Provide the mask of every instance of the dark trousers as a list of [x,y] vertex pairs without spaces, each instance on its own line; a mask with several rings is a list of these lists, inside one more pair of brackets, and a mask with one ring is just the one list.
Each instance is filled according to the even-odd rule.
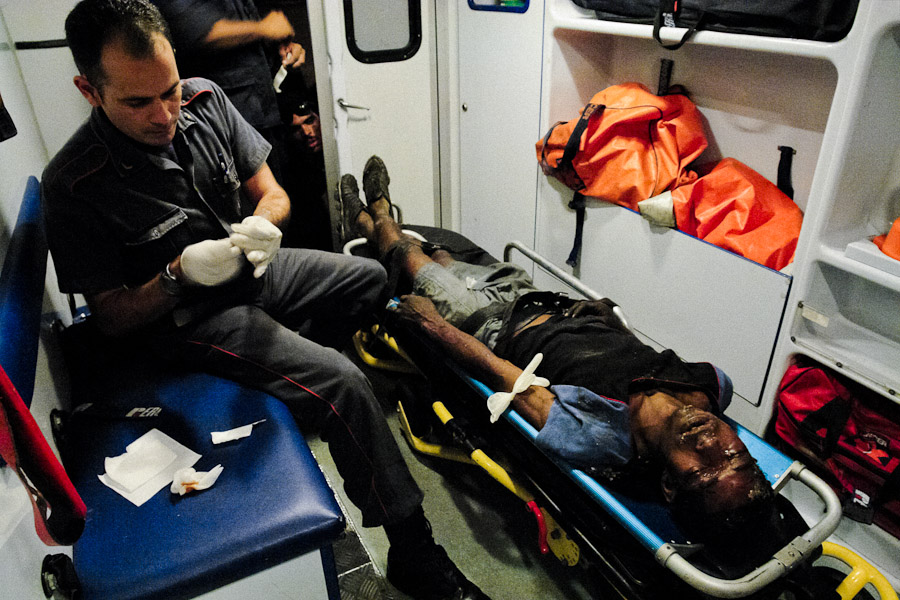
[[287,403],[304,431],[317,430],[328,446],[341,477],[348,497],[362,511],[364,527],[399,522],[421,504],[422,494],[409,473],[367,378],[340,350],[381,299],[387,276],[382,266],[373,260],[314,250],[283,248],[271,263],[255,296],[247,303],[224,308],[202,319],[155,338],[154,345],[164,358],[263,390]]

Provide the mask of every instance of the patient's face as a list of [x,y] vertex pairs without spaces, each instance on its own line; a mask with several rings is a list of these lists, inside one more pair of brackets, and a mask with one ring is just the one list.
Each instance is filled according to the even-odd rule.
[[662,448],[666,461],[666,475],[663,482],[664,492],[670,501],[679,490],[689,490],[695,492],[710,511],[728,510],[747,503],[756,492],[761,474],[752,456],[733,428],[710,412],[688,405],[676,411],[666,423],[666,433]]

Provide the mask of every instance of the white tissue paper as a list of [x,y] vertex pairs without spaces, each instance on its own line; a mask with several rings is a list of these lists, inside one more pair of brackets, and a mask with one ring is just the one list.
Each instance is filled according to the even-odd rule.
[[276,73],[273,79],[273,85],[276,93],[281,93],[281,85],[285,79],[287,77],[288,73],[284,65],[282,64]]
[[214,484],[224,469],[220,463],[208,472],[199,472],[190,467],[181,469],[175,473],[170,488],[171,493],[175,494],[184,495],[192,491],[208,489]]
[[140,506],[172,481],[175,472],[183,468],[193,466],[201,456],[192,451],[158,430],[152,429],[126,447],[126,452],[119,456],[105,458],[106,473],[97,477],[106,485],[136,505]]
[[124,454],[114,457],[107,457],[104,462],[107,477],[119,488],[127,492],[132,492],[173,462],[177,455],[155,437],[143,436],[128,446]]
[[218,432],[220,431],[211,432],[212,444],[218,444],[239,439],[250,436],[252,431],[253,426],[264,422],[266,420],[264,419],[246,425],[229,430]]

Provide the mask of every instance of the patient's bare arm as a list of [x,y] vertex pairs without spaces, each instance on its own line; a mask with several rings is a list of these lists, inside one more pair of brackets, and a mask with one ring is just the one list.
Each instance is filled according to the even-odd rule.
[[[402,297],[396,309],[396,313],[404,323],[419,330],[448,355],[454,361],[470,374],[495,391],[511,391],[516,380],[524,371],[513,364],[497,356],[479,340],[449,324],[438,312],[431,300],[420,296],[407,295]],[[555,398],[552,392],[546,388],[533,386],[524,392],[516,396],[513,405],[522,416],[538,429],[542,428],[546,421],[551,406]]]

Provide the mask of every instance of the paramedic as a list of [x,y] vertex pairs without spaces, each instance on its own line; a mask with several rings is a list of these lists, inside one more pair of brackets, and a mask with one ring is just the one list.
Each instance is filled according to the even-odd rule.
[[186,78],[198,76],[211,79],[221,87],[243,117],[260,132],[273,146],[268,162],[279,183],[284,171],[283,129],[277,105],[270,58],[276,49],[279,62],[293,72],[305,63],[306,54],[302,46],[292,41],[294,30],[286,16],[280,11],[272,11],[262,18],[252,0],[222,0],[215,2],[204,0],[151,0],[160,10],[170,27],[180,75]]
[[79,71],[73,82],[93,107],[90,117],[49,163],[43,175],[43,198],[48,238],[62,293],[83,293],[98,329],[184,368],[209,372],[260,389],[286,402],[302,428],[317,428],[328,445],[350,498],[361,509],[364,526],[384,526],[390,545],[387,574],[392,584],[417,599],[486,598],[461,574],[433,539],[421,505],[422,495],[401,456],[367,379],[339,350],[383,291],[386,273],[376,262],[308,249],[280,249],[280,231],[289,217],[289,200],[265,163],[270,145],[240,116],[217,85],[205,79],[180,80],[166,25],[157,9],[145,0],[81,0],[66,18],[66,37]]
[[535,374],[550,380],[551,388],[532,385],[512,399],[513,408],[538,429],[537,446],[574,466],[610,477],[636,471],[658,475],[664,497],[672,506],[674,515],[690,522],[699,535],[719,534],[733,543],[735,535],[751,535],[764,519],[776,520],[773,489],[733,429],[718,417],[731,399],[731,384],[726,375],[708,363],[685,363],[670,350],[659,352],[642,343],[619,322],[608,301],[574,301],[554,293],[538,292],[522,269],[506,262],[486,267],[455,261],[441,248],[427,256],[421,243],[405,235],[390,214],[389,177],[382,161],[373,156],[365,166],[363,184],[368,209],[360,201],[354,176],[345,174],[340,184],[343,210],[355,220],[358,230],[379,253],[411,280],[413,295],[403,296],[394,310],[395,318],[420,332],[467,371],[494,390],[511,390],[537,352],[544,354]]

